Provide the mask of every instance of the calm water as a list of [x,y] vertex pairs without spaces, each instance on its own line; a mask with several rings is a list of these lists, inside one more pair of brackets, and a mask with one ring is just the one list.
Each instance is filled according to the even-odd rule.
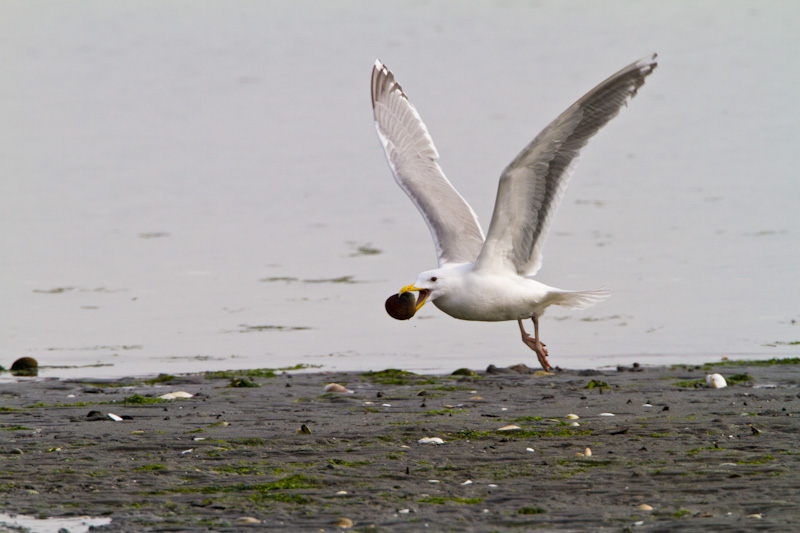
[[651,364],[800,355],[800,292],[797,274],[800,263],[800,179],[797,89],[800,84],[800,4],[793,2],[496,2],[492,3],[430,2],[37,2],[24,0],[0,3],[0,297],[0,365],[31,355],[50,367],[43,376],[105,376],[312,364],[327,369],[401,368],[434,372],[536,361],[519,339],[516,323],[461,323],[428,306],[410,322],[394,322],[382,310],[385,298],[436,264],[428,231],[415,209],[393,181],[373,129],[368,91],[371,66],[377,56],[390,66],[425,119],[441,153],[444,172],[488,224],[500,171],[550,120],[602,79],[637,58],[658,51],[660,66],[629,107],[585,151],[552,229],[539,279],[554,286],[575,289],[609,286],[613,298],[579,313],[551,307],[541,324],[555,366],[590,367],[636,362]]

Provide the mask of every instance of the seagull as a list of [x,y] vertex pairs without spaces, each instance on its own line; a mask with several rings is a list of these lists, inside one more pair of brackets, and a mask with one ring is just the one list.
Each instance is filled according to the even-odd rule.
[[[550,225],[582,149],[592,137],[628,103],[656,67],[656,53],[625,67],[592,89],[560,115],[530,142],[502,172],[491,222],[486,237],[472,208],[450,183],[437,162],[439,155],[426,126],[389,69],[378,60],[374,64],[371,81],[371,94],[376,130],[395,180],[420,211],[431,232],[438,259],[438,268],[422,272],[413,284],[404,287],[387,301],[387,312],[398,319],[409,319],[429,300],[442,311],[457,319],[476,321],[517,321],[524,344],[534,351],[543,370],[551,370],[547,350],[539,335],[539,319],[550,304],[572,309],[587,308],[608,296],[608,290],[602,289],[577,291],[554,288],[532,279],[542,265],[542,252]],[[523,320],[533,321],[534,337],[526,332]]]

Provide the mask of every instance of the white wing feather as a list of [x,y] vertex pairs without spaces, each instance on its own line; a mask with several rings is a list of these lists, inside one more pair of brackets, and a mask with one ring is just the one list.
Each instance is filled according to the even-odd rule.
[[432,234],[440,267],[448,264],[473,262],[479,254],[484,240],[484,236],[473,210],[452,186],[437,163],[438,153],[425,125],[414,107],[409,101],[392,74],[380,61],[376,61],[372,73],[371,94],[376,128],[390,167],[398,184],[407,194],[420,211]]
[[476,269],[515,272],[520,275],[533,276],[542,265],[542,251],[553,216],[563,195],[581,150],[592,136],[618,113],[636,93],[657,65],[654,54],[622,69],[597,86],[570,107],[542,131],[508,166],[501,175],[494,211],[485,243],[476,263]]

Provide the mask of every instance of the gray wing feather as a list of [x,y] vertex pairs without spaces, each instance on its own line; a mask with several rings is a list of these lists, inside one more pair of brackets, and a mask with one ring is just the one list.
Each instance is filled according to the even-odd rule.
[[447,264],[472,262],[476,259],[483,245],[484,236],[473,210],[448,181],[436,161],[439,156],[426,127],[413,105],[409,101],[392,74],[380,61],[376,61],[372,74],[371,91],[376,129],[396,181],[418,208],[430,230],[435,244],[439,266]]
[[508,166],[501,175],[496,202],[485,244],[478,259],[476,268],[512,270],[521,275],[534,275],[542,265],[542,251],[553,216],[563,195],[581,150],[592,136],[615,116],[637,92],[647,77],[657,66],[654,54],[624,68],[601,83],[575,103],[544,129]]

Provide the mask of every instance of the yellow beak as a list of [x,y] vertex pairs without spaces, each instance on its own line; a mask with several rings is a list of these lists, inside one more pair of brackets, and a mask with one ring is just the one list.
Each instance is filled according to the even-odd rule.
[[416,312],[423,306],[431,292],[429,289],[416,288],[413,284],[402,288],[399,292],[400,295],[406,292],[419,291],[419,296],[416,305]]

